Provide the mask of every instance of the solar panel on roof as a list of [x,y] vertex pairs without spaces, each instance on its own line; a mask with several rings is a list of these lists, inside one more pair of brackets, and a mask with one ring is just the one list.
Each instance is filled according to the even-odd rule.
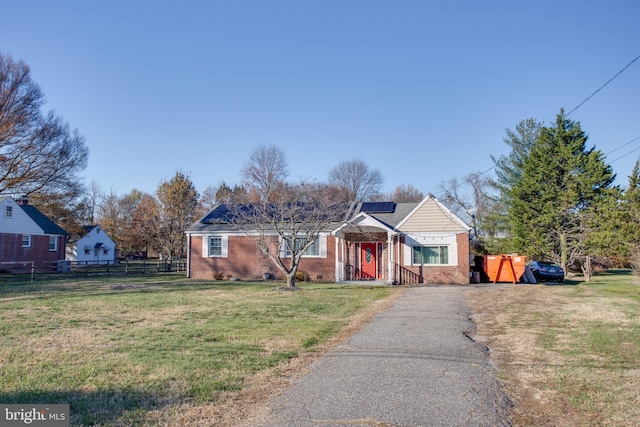
[[363,202],[361,209],[362,212],[371,213],[393,213],[395,210],[396,202]]

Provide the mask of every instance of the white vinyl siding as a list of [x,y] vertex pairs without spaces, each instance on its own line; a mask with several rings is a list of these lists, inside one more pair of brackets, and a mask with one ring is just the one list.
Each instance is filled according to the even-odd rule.
[[434,199],[428,199],[397,226],[399,230],[406,233],[435,232],[460,232],[468,230],[459,218],[454,215],[445,207]]
[[403,261],[405,265],[448,265],[452,266],[458,264],[457,245],[456,234],[444,233],[413,233],[405,236],[404,254]]
[[[2,233],[30,235],[35,236],[44,235],[44,231],[37,224],[34,220],[30,218],[24,210],[11,198],[8,197],[0,202],[1,211],[0,218],[0,229]],[[10,211],[10,216],[6,214]]]

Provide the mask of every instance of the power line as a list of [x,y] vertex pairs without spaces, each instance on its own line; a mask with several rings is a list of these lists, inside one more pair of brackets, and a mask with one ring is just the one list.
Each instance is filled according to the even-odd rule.
[[[640,55],[639,55],[630,62],[600,87],[579,104],[565,115],[568,116],[579,108],[588,101],[601,90],[616,78],[623,72],[639,59],[640,59]],[[612,150],[605,154],[606,156],[626,146],[639,139],[640,137],[637,137],[624,144]],[[618,160],[627,156],[636,151],[640,150],[640,146],[627,153],[613,160],[608,163],[612,163]],[[477,174],[477,176],[481,176],[495,169],[498,166],[494,164],[494,165],[484,171]],[[458,184],[453,188],[457,188],[463,185],[471,182],[471,179],[467,179]],[[436,195],[444,193],[446,190],[436,193]]]
[[626,146],[639,139],[640,139],[640,136],[639,136],[616,148],[612,150],[605,154],[605,155],[609,156],[608,155]]
[[609,162],[610,163],[612,163],[625,157],[631,154],[636,151],[640,150],[640,147],[638,147],[621,156]]
[[568,116],[580,107],[589,100],[602,89],[606,86],[635,62],[639,59],[640,59],[640,55],[639,55],[630,62],[599,88],[579,104],[566,114],[566,116]]

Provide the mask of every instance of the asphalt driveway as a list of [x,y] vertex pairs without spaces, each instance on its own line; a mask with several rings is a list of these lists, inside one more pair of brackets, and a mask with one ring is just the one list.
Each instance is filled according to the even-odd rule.
[[312,365],[310,372],[296,381],[280,395],[272,399],[268,418],[254,425],[263,427],[284,426],[317,427],[343,426],[509,426],[508,400],[500,388],[486,348],[472,340],[474,327],[464,300],[464,293],[469,288],[458,286],[430,286],[407,289],[405,294],[388,309],[380,313],[360,331],[344,343],[326,354]]

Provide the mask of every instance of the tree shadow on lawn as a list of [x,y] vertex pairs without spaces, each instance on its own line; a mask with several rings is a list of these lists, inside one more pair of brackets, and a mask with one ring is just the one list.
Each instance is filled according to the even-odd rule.
[[575,286],[583,282],[584,281],[578,280],[573,280],[565,279],[564,281],[560,282],[539,282],[537,283],[546,286],[550,286],[554,287],[559,286]]
[[150,411],[156,410],[177,402],[175,397],[170,398],[166,396],[148,394],[140,391],[120,389],[121,390],[99,390],[86,392],[77,390],[45,391],[21,391],[13,393],[0,393],[0,401],[4,404],[66,404],[70,405],[70,426],[99,425],[105,426],[114,425],[139,425],[144,424],[146,414]]

